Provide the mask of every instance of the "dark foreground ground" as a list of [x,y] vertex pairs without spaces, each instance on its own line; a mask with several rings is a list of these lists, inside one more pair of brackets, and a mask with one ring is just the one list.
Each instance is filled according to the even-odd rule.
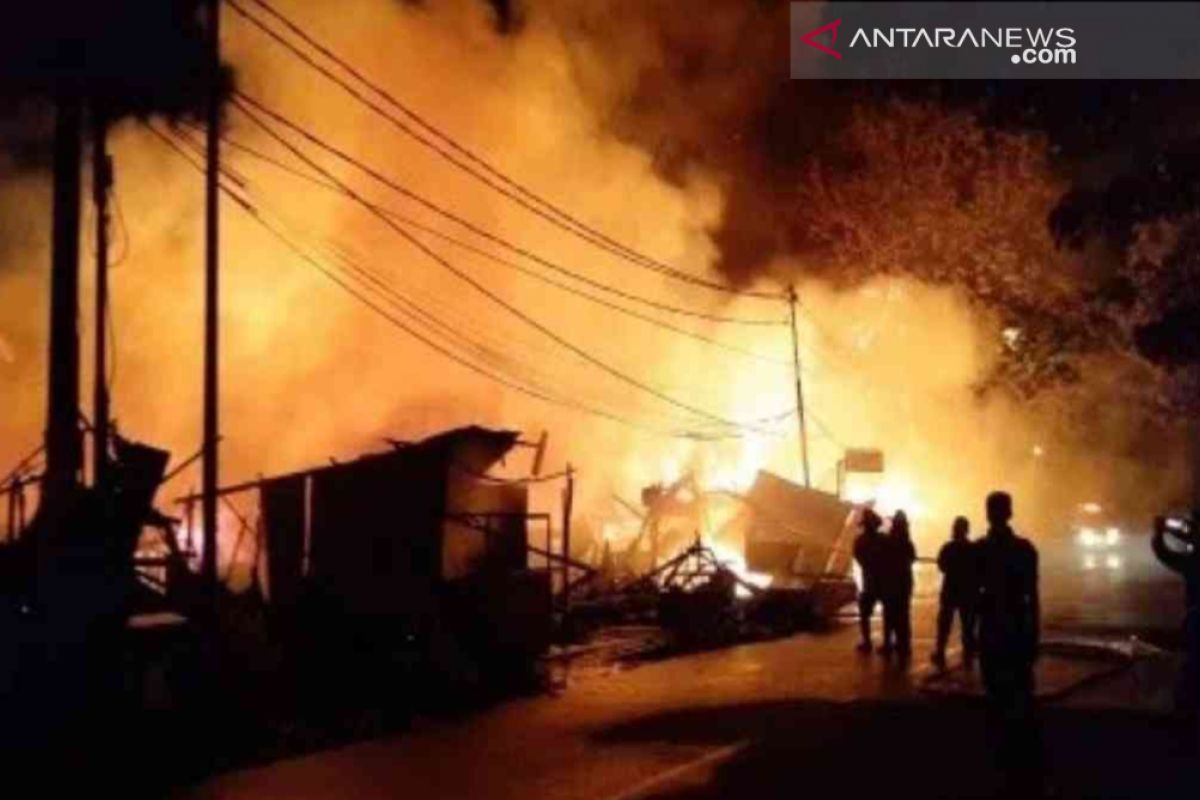
[[[1004,778],[995,765],[983,708],[959,673],[949,688],[928,669],[932,604],[927,600],[916,605],[917,656],[908,667],[853,653],[854,627],[637,664],[576,667],[554,695],[516,700],[461,720],[419,723],[405,733],[224,775],[181,793],[192,798],[565,798],[868,797],[987,797],[999,794]],[[1200,765],[1183,744],[1168,715],[1173,660],[1148,653],[1134,666],[1048,655],[1038,669],[1045,696],[1041,709],[1048,791],[1057,797],[1196,797]],[[1179,600],[1174,585],[1154,574],[1085,576],[1075,587],[1064,583],[1047,611],[1047,627],[1075,641],[1082,633],[1128,644],[1130,633],[1169,639]]]

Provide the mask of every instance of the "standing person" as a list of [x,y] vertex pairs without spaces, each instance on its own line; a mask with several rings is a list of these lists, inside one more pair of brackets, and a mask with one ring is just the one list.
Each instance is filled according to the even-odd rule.
[[863,532],[855,539],[853,551],[862,576],[862,585],[858,599],[861,640],[857,650],[864,653],[872,652],[871,621],[876,606],[881,599],[879,581],[880,557],[885,542],[880,531],[882,524],[881,518],[870,508],[864,508],[859,521]]
[[[1155,555],[1162,564],[1181,576],[1185,584],[1186,609],[1184,622],[1185,658],[1176,696],[1177,711],[1191,733],[1197,733],[1196,745],[1200,746],[1200,678],[1200,541],[1199,537],[1200,513],[1194,511],[1189,523],[1170,523],[1163,517],[1156,518],[1152,546]],[[1168,540],[1173,540],[1174,547],[1168,544]]]
[[888,654],[894,648],[901,658],[908,658],[911,653],[911,600],[914,586],[913,565],[916,560],[916,552],[912,542],[908,518],[904,510],[897,510],[894,515],[889,533],[884,542],[881,571],[883,576],[881,588],[883,594],[884,616],[884,642],[881,652]]
[[1041,777],[1041,745],[1034,714],[1034,668],[1040,640],[1040,604],[1038,582],[1038,553],[1030,541],[1017,536],[1010,525],[1013,514],[1013,503],[1010,494],[998,491],[987,496],[986,509],[989,526],[986,537],[977,543],[979,645],[983,680],[988,700],[989,715],[998,748],[1001,769],[1014,784],[1011,788],[1023,794],[1037,790]]
[[975,609],[978,586],[976,571],[976,551],[969,539],[970,525],[966,517],[959,516],[953,522],[950,541],[941,548],[938,558],[938,566],[943,576],[937,622],[937,642],[931,660],[940,670],[946,667],[946,647],[956,613],[959,618],[963,649],[963,663],[969,669],[973,664],[976,648]]

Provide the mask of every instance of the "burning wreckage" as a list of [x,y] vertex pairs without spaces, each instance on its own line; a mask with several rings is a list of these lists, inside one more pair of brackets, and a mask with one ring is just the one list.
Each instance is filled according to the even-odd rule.
[[[850,550],[855,520],[854,507],[827,493],[802,487],[763,471],[746,493],[705,492],[690,478],[645,490],[638,534],[620,554],[606,544],[592,562],[577,556],[570,539],[573,472],[539,475],[546,440],[522,442],[516,433],[469,426],[352,461],[229,488],[223,492],[257,491],[264,569],[254,569],[270,614],[310,628],[314,619],[335,618],[340,631],[352,624],[376,625],[412,644],[441,681],[522,674],[546,652],[556,627],[565,634],[578,629],[573,623],[648,615],[687,645],[822,625],[855,596]],[[556,527],[551,514],[530,512],[530,485],[564,479],[562,518]],[[496,478],[488,473],[521,445],[536,449],[531,476],[515,479]]]
[[762,470],[745,494],[726,490],[702,490],[691,474],[669,484],[649,486],[642,492],[643,511],[626,502],[617,501],[640,521],[636,533],[619,549],[614,546],[615,537],[605,534],[600,565],[577,606],[577,613],[644,615],[655,619],[685,646],[706,644],[750,636],[786,633],[827,624],[842,606],[853,601],[857,589],[851,575],[851,548],[857,517],[855,508],[832,494],[801,486]]
[[[505,480],[486,474],[518,445],[536,446],[535,468],[539,466],[544,443],[522,443],[517,433],[467,426],[412,443],[394,442],[390,450],[339,463],[221,489],[222,496],[257,494],[256,550],[251,576],[271,626],[301,657],[324,658],[322,652],[374,654],[380,662],[402,665],[419,684],[435,682],[450,690],[525,679],[549,645],[552,631],[554,564],[562,561],[550,552],[550,518],[529,511],[529,479]],[[545,549],[530,543],[530,531],[537,526],[545,531]],[[529,567],[531,550],[543,553],[543,568]],[[198,496],[182,498],[187,518]]]
[[[197,494],[181,498],[183,520],[154,511],[153,497],[167,474],[167,453],[118,440],[109,492],[81,487],[77,518],[57,525],[37,515],[24,526],[24,493],[35,477],[25,474],[9,487],[10,541],[0,549],[6,580],[6,619],[17,631],[13,641],[53,642],[44,625],[62,619],[111,634],[109,641],[144,653],[199,636],[215,618],[219,637],[240,627],[234,651],[259,664],[302,665],[321,686],[352,675],[368,685],[437,686],[455,693],[471,687],[506,685],[533,677],[559,623],[651,618],[686,646],[702,645],[820,625],[855,597],[849,566],[855,508],[836,497],[761,471],[747,492],[703,491],[691,477],[644,490],[636,534],[622,549],[608,538],[586,558],[570,542],[573,472],[539,476],[545,441],[523,443],[516,432],[464,427],[349,461],[220,488],[220,499],[238,525],[236,546],[221,557],[231,571],[246,538],[251,539],[250,590],[237,596],[226,587],[207,587],[194,568],[199,559],[191,538]],[[530,510],[530,485],[557,480],[565,481],[562,521]],[[488,474],[521,445],[535,449],[533,474],[517,480]],[[106,575],[104,586],[71,584],[72,573]],[[104,560],[104,568],[65,569],[85,557]],[[110,532],[83,549],[97,525]],[[74,530],[76,537],[50,536],[42,529]],[[239,626],[221,619],[241,614]],[[99,614],[106,627],[91,626]]]
[[[167,477],[168,453],[115,438],[106,481],[96,486],[75,486],[70,503],[42,504],[27,524],[24,516],[41,477],[23,466],[7,484],[9,534],[0,545],[0,633],[10,644],[0,662],[0,676],[35,708],[64,685],[84,685],[89,670],[144,691],[167,671],[174,676],[154,703],[193,703],[212,673],[212,653],[232,655],[221,669],[234,673],[254,673],[280,684],[390,687],[401,694],[434,680],[448,690],[505,685],[524,679],[550,643],[554,555],[543,549],[545,569],[529,568],[530,530],[540,524],[549,535],[549,517],[529,512],[527,483],[491,478],[485,473],[521,443],[516,433],[468,427],[342,463],[221,488],[218,497],[239,526],[233,550],[220,554],[226,580],[210,586],[196,569],[201,560],[192,540],[195,494],[181,499],[184,519],[174,519],[154,509],[154,497]],[[245,539],[253,540],[250,590],[235,594],[226,583]],[[52,680],[47,659],[80,675]]]

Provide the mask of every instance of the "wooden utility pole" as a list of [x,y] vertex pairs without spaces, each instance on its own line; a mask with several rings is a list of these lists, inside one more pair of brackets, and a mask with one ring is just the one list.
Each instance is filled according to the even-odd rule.
[[54,142],[50,308],[46,429],[45,436],[46,464],[41,505],[51,514],[56,513],[76,489],[82,462],[82,441],[79,429],[79,347],[77,313],[78,309],[83,99],[79,86],[67,85],[57,92]]
[[810,471],[802,372],[797,318],[798,298],[794,285],[789,285],[788,295],[794,366],[798,430],[802,470],[805,488],[811,488]]
[[207,117],[206,162],[205,290],[203,392],[203,440],[202,489],[203,549],[201,572],[207,584],[215,591],[217,583],[217,492],[219,477],[218,445],[219,353],[219,180],[220,158],[220,0],[207,0],[210,59],[210,79]]
[[108,446],[110,434],[110,401],[108,383],[107,340],[109,244],[109,194],[112,184],[112,162],[106,147],[108,120],[101,103],[93,104],[93,118],[92,187],[96,218],[96,269],[94,327],[93,425],[93,481],[96,486],[106,485],[108,467]]

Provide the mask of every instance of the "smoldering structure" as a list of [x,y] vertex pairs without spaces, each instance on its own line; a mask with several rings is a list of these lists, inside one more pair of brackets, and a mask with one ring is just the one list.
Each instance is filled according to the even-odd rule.
[[[259,507],[253,591],[261,598],[272,625],[290,638],[303,637],[310,653],[331,649],[329,639],[360,641],[373,653],[393,651],[437,660],[429,669],[448,685],[480,675],[517,677],[546,651],[551,633],[551,571],[528,569],[532,528],[548,526],[547,518],[530,513],[526,483],[489,478],[487,472],[518,444],[517,433],[471,427],[447,432],[419,442],[398,444],[393,450],[221,491],[223,496],[257,491]],[[189,508],[198,498],[184,499]],[[349,654],[334,646],[342,659]]]

